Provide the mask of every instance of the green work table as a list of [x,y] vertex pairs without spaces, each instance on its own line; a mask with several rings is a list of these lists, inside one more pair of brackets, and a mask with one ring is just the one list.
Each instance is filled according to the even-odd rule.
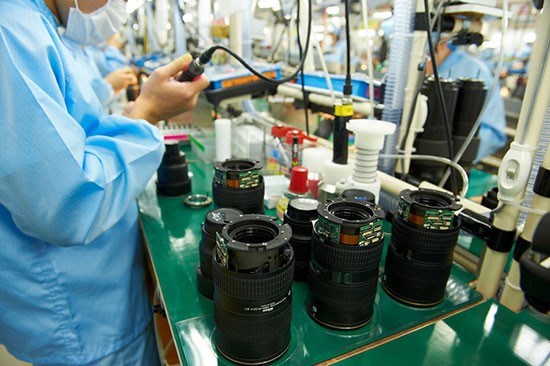
[[[185,365],[233,365],[216,352],[213,340],[215,326],[213,316],[213,303],[199,294],[196,288],[196,267],[199,260],[199,244],[201,237],[201,224],[206,214],[213,206],[197,209],[184,206],[182,197],[172,198],[157,196],[154,177],[139,198],[140,217],[146,245],[162,301],[181,363]],[[433,331],[416,330],[435,323],[438,328],[442,319],[478,306],[482,301],[481,295],[467,285],[474,277],[458,266],[454,265],[444,301],[435,307],[424,309],[413,308],[396,302],[378,285],[374,315],[370,322],[362,328],[349,331],[334,330],[323,327],[309,317],[304,305],[308,290],[306,283],[295,282],[292,287],[293,293],[293,313],[291,329],[291,344],[286,352],[274,365],[311,365],[321,363],[332,363],[382,343],[381,350],[399,341],[391,340],[410,333],[421,338],[418,342],[431,343]],[[189,148],[185,147],[192,179],[192,192],[211,195],[212,166],[198,161]],[[345,362],[349,364],[365,364],[356,356]],[[386,238],[386,249],[390,236],[390,225],[385,224]],[[392,346],[392,352],[402,353],[401,348]],[[380,273],[383,273],[384,257],[382,257]],[[477,322],[484,323],[481,315]],[[271,210],[266,213],[275,216]],[[370,355],[372,350],[365,354]]]
[[519,365],[550,365],[550,319],[529,309],[516,314],[493,301],[488,301],[482,304],[418,330],[388,343],[359,354],[337,363],[338,366],[364,365],[374,365],[383,362],[388,365],[482,365],[486,366]]

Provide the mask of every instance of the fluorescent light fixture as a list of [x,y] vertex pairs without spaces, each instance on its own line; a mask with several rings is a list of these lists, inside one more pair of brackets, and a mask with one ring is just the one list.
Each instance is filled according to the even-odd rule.
[[526,32],[523,38],[524,42],[527,43],[533,43],[535,42],[537,37],[535,32]]
[[280,8],[279,5],[279,1],[277,0],[259,0],[257,4],[258,7],[262,9],[275,8]]
[[326,13],[329,15],[338,15],[340,11],[339,6],[331,6],[326,8]]
[[324,25],[313,25],[312,27],[312,31],[315,33],[322,33],[326,30],[325,29]]
[[193,21],[193,17],[194,18],[192,13],[185,13],[182,18],[182,19],[185,23],[189,23]]
[[380,20],[384,20],[389,18],[392,16],[392,12],[388,10],[389,11],[378,11],[373,13],[372,17],[375,19]]

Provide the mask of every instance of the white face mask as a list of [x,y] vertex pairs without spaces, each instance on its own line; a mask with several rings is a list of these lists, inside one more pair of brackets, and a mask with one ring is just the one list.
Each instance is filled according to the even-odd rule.
[[77,0],[75,0],[76,8],[70,8],[65,33],[65,37],[82,45],[96,45],[106,40],[111,36],[119,31],[123,22],[127,19],[126,4],[123,0],[108,0],[104,6],[91,13],[84,14],[79,8]]

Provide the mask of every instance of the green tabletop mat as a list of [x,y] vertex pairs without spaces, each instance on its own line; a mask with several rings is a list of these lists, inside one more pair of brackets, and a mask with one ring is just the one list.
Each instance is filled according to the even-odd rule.
[[[188,365],[217,364],[206,362],[215,358],[219,365],[232,364],[218,357],[211,340],[214,328],[213,313],[213,303],[199,294],[196,288],[196,268],[199,258],[200,227],[206,213],[215,206],[196,209],[184,206],[182,197],[172,198],[157,196],[154,177],[139,198],[140,216],[146,241],[170,325],[175,335],[175,341],[180,355],[184,355],[183,363]],[[479,301],[482,297],[466,284],[473,276],[454,265],[447,289],[445,300],[439,305],[429,309],[415,309],[396,302],[379,286],[375,304],[375,312],[371,322],[358,330],[348,331],[338,331],[325,328],[315,322],[307,315],[304,305],[308,286],[304,283],[293,283],[293,305],[292,338],[290,348],[277,364],[307,365],[335,357],[343,353],[418,325],[423,324]],[[192,177],[192,193],[204,193],[211,196],[212,166],[197,160],[189,148],[184,147]],[[390,225],[384,224],[385,231],[390,230]],[[266,212],[274,217],[274,209]],[[390,235],[386,236],[387,247]]]
[[440,366],[473,365],[493,366],[512,365],[550,365],[550,318],[537,313],[530,308],[517,314],[491,300],[484,303],[388,343],[337,363],[338,366],[373,365],[436,365]]

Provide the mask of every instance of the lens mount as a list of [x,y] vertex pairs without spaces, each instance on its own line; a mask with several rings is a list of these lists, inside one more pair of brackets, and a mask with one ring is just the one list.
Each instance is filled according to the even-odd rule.
[[331,243],[349,245],[365,246],[377,242],[383,238],[382,221],[384,214],[382,210],[376,206],[366,201],[360,201],[344,198],[338,198],[325,205],[318,205],[319,218],[315,225],[315,231],[319,237]]
[[453,196],[443,192],[427,189],[411,190],[407,189],[402,191],[400,195],[399,214],[406,221],[426,229],[441,230],[450,230],[453,226],[454,212],[460,209],[462,206],[456,202]]
[[221,266],[235,272],[248,273],[255,273],[270,272],[285,265],[288,258],[283,252],[290,247],[289,242],[292,235],[292,230],[288,224],[278,224],[273,217],[261,215],[244,215],[228,223],[223,229],[221,234],[216,236],[216,259]]

